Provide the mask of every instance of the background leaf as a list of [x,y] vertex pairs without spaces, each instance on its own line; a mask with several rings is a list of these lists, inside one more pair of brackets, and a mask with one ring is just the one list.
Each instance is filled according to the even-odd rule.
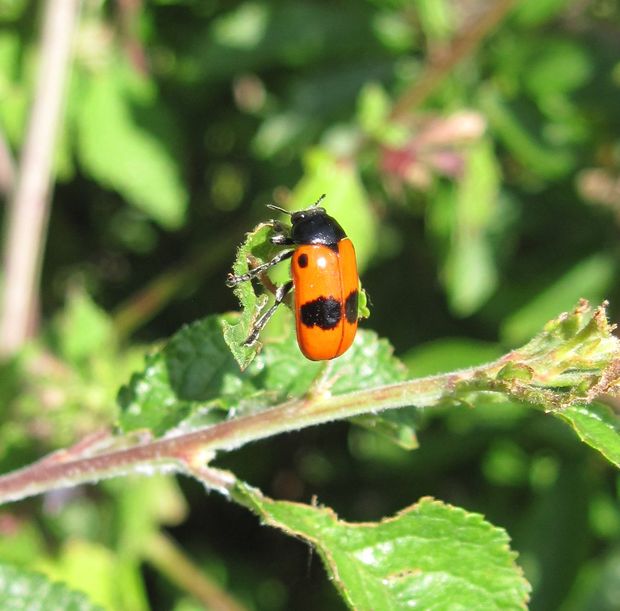
[[[187,204],[187,196],[173,152],[151,131],[139,122],[138,116],[148,117],[154,102],[153,84],[141,80],[121,65],[112,65],[97,74],[83,79],[79,103],[78,128],[78,151],[80,162],[84,168],[104,186],[117,190],[131,203],[163,226],[169,228],[178,227],[183,221]],[[155,108],[156,113],[163,114],[163,109]]]
[[603,254],[598,254],[584,259],[555,278],[554,282],[538,291],[531,301],[517,309],[504,320],[501,331],[503,339],[510,344],[522,342],[533,334],[537,328],[557,312],[568,307],[582,297],[596,302],[602,299],[614,273],[615,263],[610,257]]
[[64,584],[52,582],[42,575],[25,571],[1,564],[0,569],[0,605],[8,611],[41,608],[71,611],[100,611],[104,609],[89,602],[85,595],[69,589]]

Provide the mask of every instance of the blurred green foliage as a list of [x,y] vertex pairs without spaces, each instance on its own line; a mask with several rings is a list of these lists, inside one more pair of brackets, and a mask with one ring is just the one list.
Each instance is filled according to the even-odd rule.
[[[116,421],[115,394],[140,366],[145,347],[201,316],[237,308],[236,298],[223,283],[244,233],[268,216],[266,202],[300,208],[327,192],[326,206],[353,236],[373,308],[366,327],[389,339],[413,375],[432,374],[487,361],[527,339],[549,318],[573,306],[578,298],[611,299],[613,319],[617,313],[620,188],[620,7],[612,0],[521,0],[503,23],[436,85],[423,104],[395,121],[390,110],[399,97],[416,86],[430,58],[485,9],[484,3],[439,0],[289,1],[158,0],[151,3],[84,0],[65,119],[57,149],[55,190],[41,284],[42,330],[36,340],[0,370],[0,472],[16,468]],[[610,464],[578,442],[563,424],[513,405],[490,404],[473,410],[462,408],[424,415],[418,429],[420,448],[410,453],[363,428],[337,424],[255,444],[222,459],[221,464],[276,498],[308,502],[315,495],[346,520],[380,520],[428,494],[480,514],[508,531],[532,588],[532,610],[611,611],[620,608],[620,480]],[[0,562],[42,571],[88,593],[92,601],[112,609],[198,609],[149,550],[153,538],[164,527],[200,568],[250,609],[338,609],[344,607],[304,544],[262,527],[252,515],[192,483],[148,478],[56,493],[0,510]],[[0,0],[0,134],[18,159],[33,89],[41,3]],[[291,325],[284,311],[269,326],[266,337],[279,338]],[[166,287],[156,282],[166,272]]]

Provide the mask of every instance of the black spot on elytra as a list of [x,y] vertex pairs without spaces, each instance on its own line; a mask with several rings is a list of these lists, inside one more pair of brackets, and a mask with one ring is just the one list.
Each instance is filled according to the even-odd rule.
[[307,267],[308,263],[308,257],[305,253],[298,256],[297,261],[298,265],[302,268],[303,268]]
[[300,308],[300,317],[303,325],[309,327],[317,326],[322,329],[326,330],[335,328],[338,324],[341,318],[341,302],[331,296],[329,297],[320,297],[315,300],[305,303]]
[[353,324],[357,321],[358,315],[358,291],[354,289],[347,297],[345,303],[345,315],[346,319],[349,323]]

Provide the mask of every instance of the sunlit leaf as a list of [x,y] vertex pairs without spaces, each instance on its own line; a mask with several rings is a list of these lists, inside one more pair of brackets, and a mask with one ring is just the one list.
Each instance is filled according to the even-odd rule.
[[238,492],[246,503],[268,524],[307,541],[316,548],[331,579],[350,608],[358,610],[441,609],[455,608],[470,609],[523,609],[528,599],[529,586],[515,562],[516,554],[510,550],[508,537],[504,531],[486,522],[482,516],[427,498],[389,518],[375,523],[350,523],[340,520],[331,509],[269,499],[245,485]]
[[80,539],[76,537],[64,543],[54,558],[45,558],[37,565],[49,578],[63,582],[70,587],[84,592],[90,599],[106,609],[134,609],[138,611],[147,611],[146,596],[140,577],[138,561],[129,554],[124,558],[117,557],[114,552],[100,543]]
[[515,7],[514,14],[514,18],[519,22],[525,25],[532,26],[539,25],[552,18],[568,5],[568,0],[539,0],[534,2],[531,1],[518,3]]
[[559,39],[546,39],[537,46],[532,46],[529,50],[534,58],[523,75],[527,88],[533,95],[539,96],[565,94],[584,85],[592,74],[593,69],[592,62],[588,52],[588,48],[575,42]]
[[[240,368],[245,369],[254,358],[261,344],[258,342],[250,347],[243,344],[251,332],[252,326],[267,305],[267,296],[263,294],[257,294],[252,281],[244,281],[235,285],[233,290],[240,303],[241,313],[238,318],[223,322],[225,340]],[[255,266],[267,262],[277,252],[268,241],[273,232],[273,228],[267,224],[261,224],[248,233],[244,241],[238,250],[232,268],[232,274],[239,276],[246,274],[250,269],[249,262],[251,258]]]

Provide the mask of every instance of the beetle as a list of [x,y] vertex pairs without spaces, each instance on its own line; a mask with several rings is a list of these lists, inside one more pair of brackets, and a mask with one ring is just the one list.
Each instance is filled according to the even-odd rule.
[[277,287],[275,291],[275,302],[254,323],[243,345],[250,346],[256,342],[261,331],[290,292],[293,291],[297,339],[300,350],[310,360],[330,360],[343,354],[351,345],[355,337],[358,322],[359,280],[354,246],[337,220],[327,214],[326,210],[319,205],[326,195],[322,195],[310,208],[294,212],[290,212],[274,205],[267,205],[271,209],[291,215],[291,226],[287,227],[278,221],[272,221],[275,232],[271,239],[272,244],[293,247],[281,251],[270,260],[241,275],[229,274],[226,283],[230,287],[260,276],[272,267],[285,260],[291,259],[291,280]]

